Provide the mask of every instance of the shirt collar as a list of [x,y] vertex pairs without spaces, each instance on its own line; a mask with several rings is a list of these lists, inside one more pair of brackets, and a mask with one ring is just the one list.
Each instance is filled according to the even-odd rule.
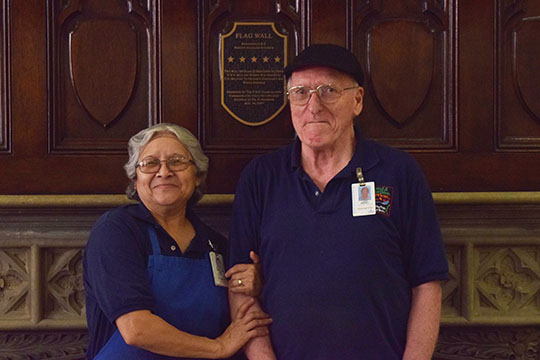
[[[198,217],[191,208],[187,208],[186,212],[186,216],[193,226],[196,234],[188,248],[186,253],[194,251],[199,252],[205,252],[211,249],[207,241],[213,237],[208,228]],[[139,204],[127,205],[127,208],[130,214],[136,218],[141,220],[157,228],[162,228],[143,203],[139,201]]]
[[[379,161],[379,156],[373,146],[369,146],[370,141],[363,137],[359,128],[354,126],[356,142],[355,149],[352,159],[348,164],[337,176],[348,176],[352,173],[356,178],[356,168],[360,167],[364,172],[376,166]],[[292,144],[290,163],[291,169],[296,170],[301,167],[301,142],[297,135]]]

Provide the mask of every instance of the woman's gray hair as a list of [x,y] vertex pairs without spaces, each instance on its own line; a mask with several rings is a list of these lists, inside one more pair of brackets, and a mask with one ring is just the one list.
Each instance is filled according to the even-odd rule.
[[179,125],[167,123],[161,123],[142,130],[130,138],[128,145],[128,153],[129,157],[124,167],[127,177],[131,180],[126,190],[126,195],[131,199],[137,199],[137,192],[135,188],[136,174],[136,169],[140,154],[142,150],[154,137],[164,134],[170,134],[174,136],[184,145],[191,155],[195,164],[197,171],[197,175],[201,181],[199,186],[197,186],[192,196],[188,202],[188,207],[196,204],[203,196],[206,186],[206,179],[209,161],[207,156],[203,152],[200,144],[196,137],[187,129]]

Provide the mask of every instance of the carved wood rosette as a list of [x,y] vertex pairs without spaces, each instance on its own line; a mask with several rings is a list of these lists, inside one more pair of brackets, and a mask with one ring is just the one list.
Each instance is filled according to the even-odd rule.
[[476,316],[525,317],[535,316],[540,318],[540,247],[495,247],[487,246],[478,248],[475,255],[475,290],[474,312]]
[[31,209],[21,221],[13,219],[21,217],[12,211],[4,212],[0,209],[0,291],[0,331],[8,331],[64,329],[85,329],[86,323],[84,289],[82,277],[83,269],[82,262],[83,250],[88,234],[89,228],[97,216],[80,213],[76,216],[49,209],[44,210],[44,216],[37,216]]
[[53,248],[46,250],[45,258],[47,298],[46,300],[45,313],[47,318],[75,318],[80,317],[84,318],[85,314],[85,303],[83,279],[82,249],[63,249]]
[[0,318],[5,319],[14,319],[21,320],[30,318],[29,307],[29,293],[30,285],[29,262],[29,253],[28,249],[20,248],[4,248],[0,250]]

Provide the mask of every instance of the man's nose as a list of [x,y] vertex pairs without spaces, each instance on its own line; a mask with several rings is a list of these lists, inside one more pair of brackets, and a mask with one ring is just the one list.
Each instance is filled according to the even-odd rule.
[[321,101],[318,92],[315,91],[310,93],[310,97],[308,100],[307,106],[310,111],[314,112],[318,112],[322,107]]

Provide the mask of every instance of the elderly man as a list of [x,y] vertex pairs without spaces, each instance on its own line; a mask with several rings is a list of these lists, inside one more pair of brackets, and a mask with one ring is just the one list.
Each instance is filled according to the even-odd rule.
[[[364,139],[352,121],[362,112],[364,90],[362,70],[354,55],[338,45],[320,44],[308,47],[285,69],[292,120],[297,136],[292,144],[253,160],[244,170],[237,187],[230,238],[231,265],[250,261],[246,256],[252,250],[259,253],[264,283],[260,306],[273,318],[269,337],[253,339],[245,348],[249,358],[308,359],[431,359],[438,332],[441,304],[441,281],[447,278],[448,268],[431,193],[418,164],[407,153]],[[248,297],[230,292],[231,307],[234,312]],[[361,201],[359,190],[367,187],[373,195],[371,201]],[[236,284],[243,285],[239,275]]]

